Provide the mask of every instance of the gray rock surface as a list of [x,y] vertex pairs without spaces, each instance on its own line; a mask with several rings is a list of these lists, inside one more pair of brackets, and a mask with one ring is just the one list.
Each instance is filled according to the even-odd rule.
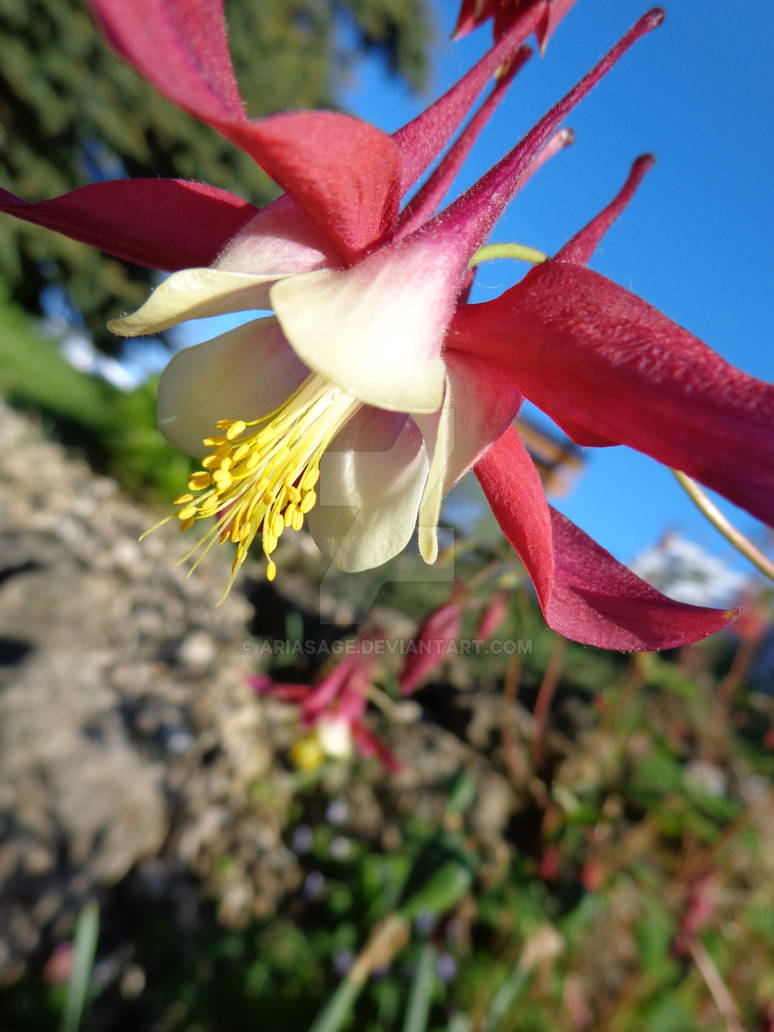
[[251,782],[265,774],[273,761],[259,705],[244,680],[251,662],[238,651],[251,607],[237,591],[222,608],[213,608],[229,570],[229,557],[215,554],[189,580],[175,562],[179,540],[166,527],[139,544],[137,538],[158,516],[122,498],[116,486],[45,438],[28,418],[0,406],[0,976],[6,980],[18,975],[43,934],[66,935],[82,902],[122,879],[132,867],[165,850],[194,872],[207,874],[207,849],[235,823]]

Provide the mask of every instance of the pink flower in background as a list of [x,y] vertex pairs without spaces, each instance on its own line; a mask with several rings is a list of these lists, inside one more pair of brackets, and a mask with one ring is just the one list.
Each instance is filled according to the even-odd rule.
[[506,589],[501,589],[492,596],[482,612],[473,635],[475,641],[487,641],[492,638],[504,621],[507,615],[511,592]]
[[465,597],[464,585],[457,582],[449,599],[426,617],[412,641],[398,679],[401,692],[404,696],[411,694],[443,661],[459,637],[464,612],[475,604]]
[[494,635],[506,616],[510,592],[506,590],[497,591],[485,605],[479,597],[470,593],[462,581],[456,581],[448,600],[432,611],[422,622],[416,634],[409,644],[405,660],[398,678],[402,695],[410,695],[438,668],[447,656],[457,651],[457,645],[465,612],[482,609],[472,639],[479,644],[487,641]]
[[[300,727],[311,731],[321,759],[327,756],[340,759],[349,758],[354,745],[363,756],[377,758],[386,769],[395,772],[401,770],[401,765],[380,738],[373,733],[363,720],[368,704],[369,692],[372,686],[376,661],[375,650],[368,647],[368,643],[379,642],[381,635],[376,634],[355,641],[351,654],[344,657],[315,685],[276,682],[268,675],[254,675],[247,679],[255,691],[297,707]],[[310,761],[309,766],[318,765]]]
[[[215,517],[202,548],[230,538],[236,546],[235,573],[259,535],[270,579],[277,572],[272,558],[282,531],[307,524],[319,546],[344,570],[378,566],[402,549],[418,525],[420,553],[430,563],[437,557],[436,531],[442,496],[473,465],[501,526],[527,567],[549,625],[577,641],[618,649],[657,649],[693,641],[725,625],[732,614],[678,604],[649,588],[547,504],[538,475],[511,425],[524,396],[541,406],[578,443],[596,447],[621,442],[685,471],[766,521],[774,518],[774,391],[737,370],[645,302],[585,267],[598,241],[629,199],[649,162],[642,158],[616,201],[557,254],[493,302],[466,305],[470,259],[531,173],[568,140],[559,127],[565,117],[634,42],[661,22],[662,12],[653,10],[481,180],[438,215],[434,213],[458,166],[527,53],[517,48],[535,28],[543,41],[571,4],[559,0],[520,4],[499,42],[455,87],[392,138],[361,121],[330,112],[300,112],[251,121],[246,117],[233,78],[219,0],[96,0],[94,7],[114,47],[169,97],[252,155],[286,193],[261,211],[223,191],[181,181],[141,180],[94,184],[57,199],[30,205],[3,191],[0,209],[93,244],[130,261],[174,271],[139,311],[111,324],[126,336],[161,331],[185,319],[269,307],[275,314],[177,354],[162,377],[159,400],[160,429],[176,447],[194,454],[210,449],[177,504],[181,527]],[[403,198],[446,144],[495,70],[510,58],[511,66],[424,186],[400,208]]]

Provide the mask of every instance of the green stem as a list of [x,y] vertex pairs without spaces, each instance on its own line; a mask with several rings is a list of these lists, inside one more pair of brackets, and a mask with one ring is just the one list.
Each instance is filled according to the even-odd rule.
[[482,1027],[482,1032],[494,1032],[498,1028],[513,1004],[528,982],[529,974],[522,969],[517,967],[495,993],[491,1001],[490,1006]]
[[436,949],[430,944],[425,944],[420,954],[418,966],[413,980],[405,1019],[402,1032],[425,1032],[430,1009],[432,991],[433,987],[436,956]]
[[393,912],[386,916],[372,932],[368,942],[311,1027],[310,1032],[338,1032],[347,1021],[374,968],[388,964],[396,953],[407,943],[411,928],[405,917]]
[[743,534],[729,521],[693,479],[681,472],[673,469],[672,471],[682,487],[702,513],[730,543],[734,547],[761,571],[766,576],[774,582],[774,563],[766,556]]
[[99,922],[99,912],[97,904],[92,902],[85,905],[80,912],[76,922],[73,945],[74,963],[68,983],[64,1010],[60,1028],[62,1032],[77,1032],[85,1009],[98,938]]
[[366,983],[345,976],[312,1026],[309,1032],[339,1032],[353,1010],[354,1005]]
[[475,252],[470,262],[471,268],[485,261],[506,258],[524,261],[534,265],[540,264],[548,260],[548,256],[535,248],[514,243],[484,245]]

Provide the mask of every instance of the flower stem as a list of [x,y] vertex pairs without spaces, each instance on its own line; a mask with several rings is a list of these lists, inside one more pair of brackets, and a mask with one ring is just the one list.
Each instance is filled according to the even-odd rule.
[[513,243],[494,244],[484,245],[475,252],[470,261],[470,266],[474,267],[483,262],[503,258],[508,258],[525,261],[533,265],[540,264],[548,260],[548,256],[537,249],[524,245]]
[[61,1032],[77,1032],[86,1007],[97,945],[99,926],[99,911],[96,903],[90,902],[85,905],[80,912],[76,922],[73,946],[74,963],[67,987],[64,1011],[60,1028]]
[[403,1028],[403,1032],[426,1032],[431,1003],[435,971],[436,949],[429,943],[423,946],[412,985],[405,1019]]
[[696,966],[703,977],[721,1016],[725,1022],[727,1032],[744,1032],[737,1010],[736,1005],[727,987],[708,952],[698,939],[693,938],[690,942],[688,948]]
[[349,1020],[356,1002],[374,969],[389,964],[396,953],[404,947],[410,936],[410,924],[404,917],[392,911],[373,930],[366,945],[315,1020],[309,1032],[339,1032]]
[[684,473],[673,469],[672,471],[682,487],[702,513],[731,544],[766,576],[774,582],[774,563],[765,555],[743,534],[729,521],[695,481]]
[[567,643],[567,639],[557,636],[542,682],[539,688],[533,715],[534,721],[533,727],[532,748],[533,761],[535,768],[539,768],[542,764],[544,756],[544,746],[545,730],[552,701],[561,676]]

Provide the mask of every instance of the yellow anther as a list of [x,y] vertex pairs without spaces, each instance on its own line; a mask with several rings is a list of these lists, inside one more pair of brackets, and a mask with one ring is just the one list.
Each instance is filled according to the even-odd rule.
[[308,514],[316,503],[317,497],[315,490],[309,490],[302,499],[298,507],[301,514]]
[[205,471],[200,471],[193,474],[189,477],[188,484],[189,489],[193,491],[199,491],[211,485],[212,480],[211,474]]
[[179,529],[181,531],[185,531],[189,529],[193,525],[194,521],[194,517],[190,517],[180,522]]
[[[318,481],[320,462],[327,446],[361,406],[359,402],[317,374],[311,374],[282,405],[254,420],[226,419],[216,422],[217,432],[203,438],[204,446],[212,450],[202,458],[201,468],[188,477],[188,492],[175,499],[181,528],[202,518],[215,517],[214,523],[189,555],[200,552],[193,568],[212,545],[230,540],[236,546],[233,570],[224,598],[253,541],[259,537],[267,560],[267,579],[274,580],[277,565],[270,559],[285,529],[301,530],[305,516],[318,500],[314,488]],[[198,497],[189,492],[203,492]]]
[[247,425],[245,421],[236,419],[226,431],[226,436],[229,441],[233,440],[243,433]]
[[277,513],[272,517],[271,526],[271,530],[272,534],[275,538],[279,539],[284,531],[285,525],[283,517],[281,513]]

